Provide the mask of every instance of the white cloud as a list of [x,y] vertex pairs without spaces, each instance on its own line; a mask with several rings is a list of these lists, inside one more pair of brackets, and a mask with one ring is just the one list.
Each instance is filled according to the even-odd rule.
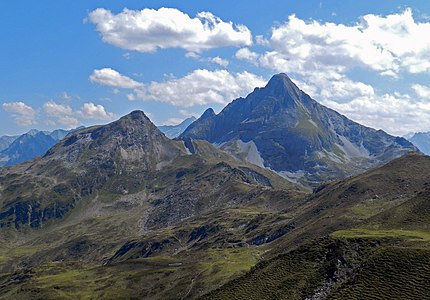
[[142,84],[128,77],[121,74],[117,71],[110,68],[104,68],[102,69],[94,70],[92,74],[90,75],[89,80],[94,83],[115,87],[115,88],[132,89],[140,87]]
[[401,136],[409,132],[424,131],[428,131],[430,127],[430,103],[424,99],[418,99],[412,102],[410,95],[395,93],[393,94],[376,95],[372,97],[360,97],[346,103],[340,103],[328,100],[321,102],[324,104],[360,123],[371,127],[384,130],[392,134]]
[[126,96],[129,101],[133,101],[136,100],[136,96],[134,94],[130,93],[131,94],[127,94]]
[[185,57],[195,59],[199,59],[200,57],[201,56],[197,53],[193,52],[187,52],[185,55]]
[[63,92],[62,95],[61,95],[64,100],[71,100],[72,98],[73,97],[66,92]]
[[427,98],[430,102],[430,87],[418,84],[414,84],[413,86],[412,84],[412,88],[418,96],[422,98]]
[[78,113],[83,119],[96,120],[112,120],[116,117],[114,113],[106,112],[105,108],[101,105],[97,105],[93,103],[89,102],[90,103],[84,103],[84,104]]
[[179,113],[183,116],[187,117],[188,118],[199,114],[197,113],[191,112],[185,109],[181,109],[180,111],[179,109]]
[[270,38],[264,42],[272,49],[261,55],[242,49],[237,52],[236,58],[257,61],[260,65],[279,71],[307,74],[312,72],[329,70],[342,73],[357,67],[364,68],[378,72],[382,75],[391,76],[396,76],[402,71],[413,73],[430,72],[430,39],[425,37],[430,36],[430,23],[421,23],[415,22],[411,9],[406,9],[403,13],[384,16],[370,14],[362,17],[359,23],[351,25],[328,23],[322,23],[315,21],[307,22],[291,14],[286,23],[273,28]]
[[89,14],[89,21],[96,25],[97,31],[101,34],[103,41],[123,49],[139,51],[140,52],[154,52],[158,49],[175,48],[181,48],[191,52],[199,52],[209,49],[226,46],[243,46],[252,44],[252,37],[251,33],[247,27],[243,25],[236,25],[231,22],[225,22],[220,19],[209,12],[199,12],[194,19],[177,9],[169,8],[134,10],[124,9],[121,13],[115,14],[108,10],[102,8],[98,8]]
[[74,117],[73,111],[71,107],[67,105],[57,103],[53,101],[49,101],[43,105],[43,109],[47,116],[50,121],[67,127],[68,129],[75,128],[79,125],[78,119]]
[[304,91],[312,96],[324,101],[325,100],[337,101],[341,103],[349,101],[359,97],[375,97],[375,92],[372,86],[358,81],[353,81],[341,74],[327,74],[324,76],[318,73],[305,78],[307,79],[298,83],[298,84]]
[[218,56],[215,57],[211,58],[210,57],[210,61],[213,63],[218,64],[218,65],[223,67],[225,68],[229,65],[229,61]]
[[30,106],[29,106],[22,102],[11,102],[7,103],[3,103],[2,108],[7,112],[11,113],[14,120],[17,125],[22,126],[28,126],[36,124],[36,111]]
[[47,120],[50,124],[58,124],[64,126],[68,128],[75,128],[79,125],[82,124],[82,120],[113,120],[116,116],[112,113],[106,112],[105,108],[101,105],[96,105],[90,102],[88,103],[84,103],[80,109],[76,111],[74,110],[68,105],[57,103],[53,101],[48,101],[43,106],[43,110],[46,114]]
[[163,125],[179,125],[183,120],[179,118],[170,118],[166,120]]
[[235,56],[237,59],[246,60],[251,61],[249,62],[257,61],[260,55],[255,52],[250,51],[248,48],[241,48],[236,52]]
[[49,101],[43,105],[44,111],[50,115],[72,115],[72,109],[70,106],[56,103],[52,101]]
[[135,91],[136,97],[143,100],[150,100],[163,102],[167,102],[173,105],[187,107],[212,103],[226,104],[237,97],[245,96],[256,87],[260,87],[265,85],[265,80],[257,75],[247,72],[236,73],[234,74],[224,70],[211,71],[204,69],[198,69],[181,78],[170,77],[164,82],[152,82]]

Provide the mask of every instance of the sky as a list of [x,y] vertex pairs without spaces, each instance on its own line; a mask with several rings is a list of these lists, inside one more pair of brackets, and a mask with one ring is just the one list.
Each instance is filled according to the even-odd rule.
[[317,101],[364,125],[384,130],[393,135],[403,135],[411,132],[430,131],[430,1],[363,1],[341,0],[322,1],[236,0],[191,0],[183,1],[55,0],[33,1],[6,0],[0,3],[0,135],[21,134],[33,128],[41,130],[66,129],[108,123],[136,109],[143,110],[156,125],[175,124],[190,116],[198,116],[210,106],[217,112],[235,98],[244,97],[256,87],[262,87],[275,73],[286,72],[299,87]]

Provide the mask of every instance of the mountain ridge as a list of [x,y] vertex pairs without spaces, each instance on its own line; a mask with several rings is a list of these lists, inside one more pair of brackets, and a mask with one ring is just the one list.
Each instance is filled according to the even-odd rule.
[[417,151],[416,147],[404,139],[391,136],[382,131],[363,126],[328,108],[321,105],[297,87],[286,74],[281,73],[273,76],[264,88],[257,88],[245,98],[235,99],[218,114],[206,115],[187,128],[180,138],[203,139],[217,145],[240,159],[249,154],[242,147],[242,143],[252,143],[248,148],[259,154],[264,166],[278,172],[288,178],[293,179],[299,177],[317,183],[326,180],[341,178],[361,172],[367,169],[381,164],[410,151]]
[[68,134],[78,129],[68,130],[58,129],[51,132],[47,131],[41,131],[33,129],[21,135],[13,136],[4,136],[0,137],[1,150],[0,151],[0,166],[11,166],[33,159],[33,158],[44,154],[54,145]]

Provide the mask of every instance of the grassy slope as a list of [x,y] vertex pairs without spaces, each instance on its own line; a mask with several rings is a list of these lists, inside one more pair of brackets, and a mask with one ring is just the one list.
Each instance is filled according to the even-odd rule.
[[[428,279],[428,269],[410,259],[417,255],[426,263],[428,255],[428,193],[427,189],[429,165],[428,157],[410,156],[364,174],[329,186],[307,199],[305,203],[301,200],[273,190],[264,191],[252,202],[239,203],[229,209],[205,213],[155,231],[139,232],[138,222],[147,209],[148,199],[131,208],[109,210],[103,209],[82,219],[78,218],[94,208],[91,198],[67,218],[61,226],[47,226],[41,235],[33,233],[13,245],[0,247],[0,264],[9,268],[3,269],[0,281],[0,294],[6,299],[13,297],[28,298],[37,294],[42,298],[126,298],[134,296],[157,299],[195,298],[243,274],[260,261],[250,272],[205,297],[223,299],[245,298],[254,299],[274,299],[278,298],[299,299],[309,295],[329,293],[333,297],[342,297],[351,291],[357,296],[366,293],[367,280],[373,276],[382,282],[384,273],[406,267],[411,271],[403,274],[411,278],[418,274],[414,288],[423,296],[428,292],[420,287],[421,277]],[[128,240],[160,242],[168,239],[169,246],[155,252],[148,259],[138,255],[143,248],[137,248],[108,265],[102,265]],[[249,241],[261,234],[289,224],[294,224],[294,229],[272,243],[260,245],[250,245]],[[206,224],[222,229],[197,242],[189,240],[190,232]],[[153,184],[162,187],[176,182],[175,173],[166,167],[166,175]],[[182,167],[192,173],[197,162],[175,162]],[[217,158],[209,153],[205,159],[210,162],[216,162]],[[332,270],[340,270],[341,276],[336,281]],[[315,239],[334,232],[332,237],[310,242]],[[401,284],[403,279],[399,281],[387,281],[389,285]],[[114,205],[116,200],[111,199],[103,205]],[[380,267],[380,271],[372,273],[375,265]],[[209,166],[200,172],[212,171]],[[43,245],[42,249],[31,247],[35,245]],[[400,257],[398,263],[393,259],[396,255]],[[338,259],[347,263],[338,265]],[[168,265],[180,261],[181,265]],[[255,228],[247,233],[247,228]]]
[[[409,155],[365,174],[330,185],[310,198],[301,215],[292,220],[298,224],[298,228],[272,247],[271,251],[275,253],[292,247],[294,243],[303,244],[299,248],[280,256],[274,256],[271,260],[259,264],[250,272],[204,297],[208,299],[302,299],[306,297],[338,299],[422,299],[430,297],[430,292],[427,284],[430,280],[430,191],[428,187],[429,181],[430,157],[415,155]],[[320,244],[308,240],[331,233],[331,239],[352,244],[365,241],[373,246],[369,248],[358,258],[345,256],[340,261],[347,260],[347,275],[341,280],[327,277],[328,269],[324,267],[325,259],[310,256],[322,249]],[[354,251],[364,247],[356,245],[349,250]],[[342,246],[336,245],[338,251],[346,251]]]
[[[289,218],[280,216],[275,211],[300,205],[303,192],[278,176],[266,170],[234,161],[205,142],[194,142],[201,156],[180,156],[168,166],[162,169],[156,177],[145,182],[147,192],[125,195],[111,192],[114,185],[122,184],[125,179],[111,178],[106,189],[97,190],[94,196],[84,197],[64,219],[50,221],[37,231],[23,228],[18,232],[14,229],[2,229],[1,235],[9,242],[0,245],[0,298],[31,298],[35,296],[46,299],[71,298],[127,298],[132,295],[154,299],[167,298],[195,297],[205,292],[218,287],[229,280],[249,270],[258,260],[265,250],[264,246],[250,246],[245,243],[262,234],[276,230],[288,223]],[[153,208],[151,203],[167,189],[188,185],[205,193],[200,199],[198,215],[171,225],[165,225],[158,229],[144,229],[142,225]],[[123,244],[131,240],[156,242],[168,240],[170,245],[156,251],[147,258],[124,258],[105,264]],[[205,186],[225,181],[225,178],[231,178],[229,185],[220,186],[226,197],[238,197],[244,203],[238,202],[230,209],[223,209],[224,203],[211,207],[210,201],[218,196],[208,197]],[[276,189],[259,186],[252,182],[244,184],[234,179],[249,176],[240,170],[244,166],[267,177]],[[198,241],[188,241],[190,233],[207,223],[221,229],[215,234]],[[227,161],[226,169],[216,167],[220,161]],[[243,236],[247,224],[255,227]],[[179,261],[181,266],[168,266]],[[178,177],[183,172],[184,176]]]

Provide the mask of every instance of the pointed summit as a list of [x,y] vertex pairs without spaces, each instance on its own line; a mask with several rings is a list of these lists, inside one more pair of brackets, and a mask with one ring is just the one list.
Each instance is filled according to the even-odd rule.
[[298,99],[303,92],[299,89],[293,81],[289,78],[287,74],[283,73],[280,73],[275,75],[271,78],[267,84],[264,89],[268,94],[275,96],[280,96],[283,98],[288,95],[293,99]]
[[213,116],[216,115],[213,109],[212,108],[208,108],[201,116],[199,119],[202,120]]
[[125,118],[129,117],[133,119],[145,119],[149,121],[150,121],[148,117],[147,117],[143,111],[139,110],[135,110],[133,111],[127,115],[124,116]]

